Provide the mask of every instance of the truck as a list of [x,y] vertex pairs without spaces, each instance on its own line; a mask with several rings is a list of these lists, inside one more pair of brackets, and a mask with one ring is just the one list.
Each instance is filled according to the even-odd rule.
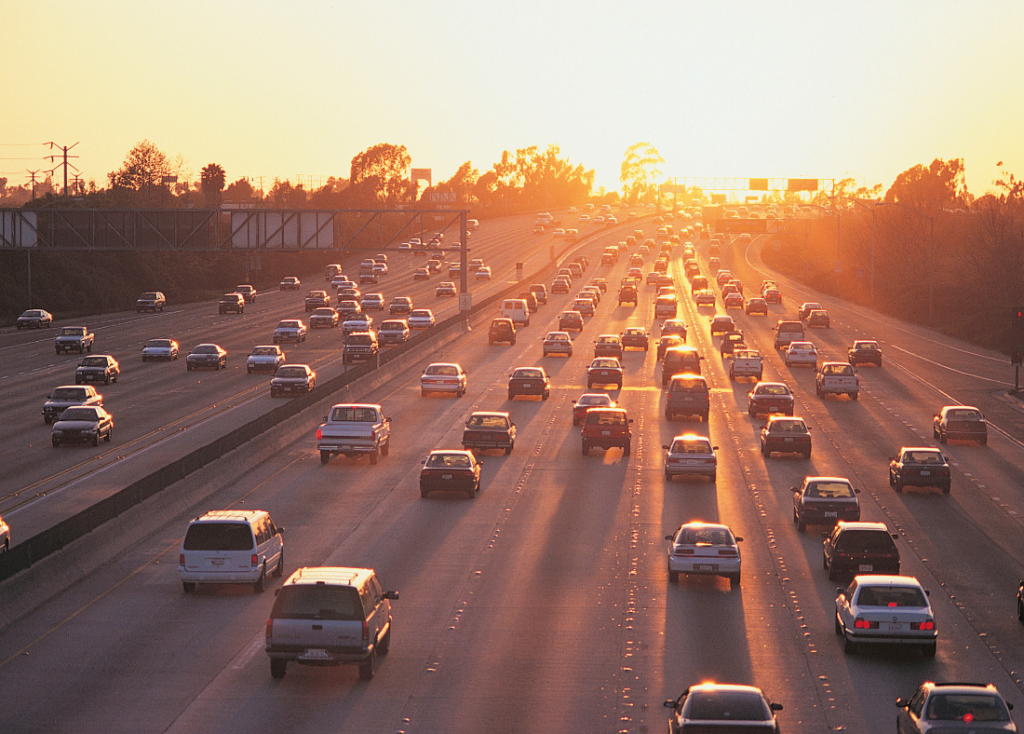
[[845,362],[823,362],[819,368],[815,376],[816,393],[819,398],[827,394],[841,395],[845,394],[850,396],[852,400],[857,400],[859,396],[859,379],[853,366]]
[[750,349],[735,349],[732,354],[729,369],[729,377],[731,381],[735,381],[738,377],[754,377],[757,381],[761,381],[763,373],[763,369],[762,358],[759,351]]
[[66,352],[75,351],[82,353],[87,351],[91,353],[95,337],[85,326],[67,326],[62,327],[55,338],[55,350],[58,355]]
[[352,459],[368,454],[371,464],[376,464],[381,456],[388,456],[390,444],[390,418],[384,416],[380,405],[352,403],[335,404],[316,431],[317,444],[322,464],[327,464],[333,455],[340,454]]

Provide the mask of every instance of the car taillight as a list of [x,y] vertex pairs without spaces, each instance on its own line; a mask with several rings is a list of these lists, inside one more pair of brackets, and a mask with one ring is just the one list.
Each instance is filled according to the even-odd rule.
[[694,555],[694,549],[679,548],[675,548],[673,552],[674,555],[686,556],[690,556]]
[[368,645],[369,641],[369,627],[368,622],[364,620],[362,623],[362,640],[364,645]]
[[738,557],[738,551],[734,549],[720,549],[717,554],[722,557]]
[[937,629],[936,628],[934,620],[930,619],[922,622],[911,622],[911,630],[925,630],[929,631]]
[[180,553],[179,556],[179,566],[184,568],[185,564],[185,558],[184,553]]
[[322,439],[322,429],[318,428],[316,434],[317,441]]
[[256,567],[259,563],[259,559],[258,555],[254,553],[251,557],[251,565],[252,567]]
[[273,618],[267,620],[265,631],[265,636],[268,641],[271,639],[272,635]]
[[858,618],[855,620],[854,627],[857,629],[878,629],[878,622],[872,622],[862,618]]

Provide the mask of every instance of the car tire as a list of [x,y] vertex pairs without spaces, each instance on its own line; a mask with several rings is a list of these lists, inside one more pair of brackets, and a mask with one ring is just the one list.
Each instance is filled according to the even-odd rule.
[[550,396],[550,392],[549,391],[545,391],[542,395],[542,400],[548,400]]
[[630,456],[631,450],[631,446],[630,442],[627,442],[623,448],[623,455],[626,456]]
[[376,658],[377,656],[376,645],[371,651],[367,660],[359,664],[359,671],[360,679],[365,680],[372,680],[375,674],[377,662]]
[[670,569],[669,574],[669,579],[670,583],[677,583],[679,578],[679,572],[671,571]]
[[379,460],[379,449],[375,447],[373,451],[370,453],[369,457],[371,465],[376,465]]
[[253,587],[255,593],[261,593],[265,591],[266,585],[266,567],[264,562],[259,578],[254,582]]
[[508,394],[508,400],[510,401],[514,400],[515,394],[513,391],[509,391]]
[[326,464],[330,461],[331,455],[330,451],[326,451],[320,450],[320,458],[321,464]]
[[983,446],[987,445],[987,436],[980,438],[979,445]]
[[798,519],[797,524],[797,529],[799,533],[804,534],[806,531],[806,523],[803,519]]
[[105,437],[105,441],[109,443],[112,441],[112,432],[113,434],[112,427],[107,433]]
[[896,493],[903,493],[903,484],[901,480],[897,478],[893,486],[894,486]]
[[717,479],[717,474],[716,472],[709,475],[708,475],[710,483],[716,483]]
[[853,654],[857,653],[858,649],[858,645],[854,642],[848,638],[844,636],[843,651],[846,654]]
[[665,481],[670,482],[673,480],[673,476],[670,472],[666,470],[664,473]]
[[940,429],[937,436],[939,443],[943,444],[947,444],[947,437],[945,433]]
[[811,456],[811,451],[809,448],[803,455],[805,460],[809,460]]
[[587,441],[585,439],[582,443],[582,456],[589,456],[590,447]]
[[944,494],[949,494],[951,490],[951,486],[949,485],[945,485],[941,487],[943,495]]
[[100,444],[100,435],[98,431],[94,436],[93,441],[93,446],[97,448]]
[[730,583],[730,587],[734,589],[739,587],[741,582],[741,572],[738,572],[729,576]]
[[848,394],[853,401],[857,401],[859,398],[859,393],[857,392],[853,392]]
[[382,637],[377,646],[377,651],[380,656],[385,656],[390,652],[391,634],[391,626],[389,625],[388,632]]
[[761,452],[763,457],[767,459],[768,458],[770,458],[770,452],[765,445],[761,445]]
[[271,575],[276,578],[280,578],[283,574],[284,570],[284,564],[285,556],[283,548],[279,557],[279,561],[277,565]]
[[1017,601],[1017,617],[1019,621],[1024,622],[1024,603],[1019,598]]
[[504,451],[505,455],[510,455],[514,447],[514,443],[506,447],[505,447]]
[[929,658],[934,658],[936,654],[937,648],[937,641],[932,641],[924,646],[922,650],[923,656]]
[[838,613],[836,613],[834,617],[834,628],[835,634],[840,635],[844,634],[843,628],[841,623],[839,619]]

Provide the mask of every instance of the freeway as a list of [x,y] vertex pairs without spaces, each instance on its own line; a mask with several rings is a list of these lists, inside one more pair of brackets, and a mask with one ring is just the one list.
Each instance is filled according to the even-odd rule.
[[[667,712],[660,703],[703,679],[757,684],[785,707],[779,717],[785,732],[841,731],[868,734],[892,728],[895,701],[926,679],[991,681],[1021,710],[1024,636],[1013,612],[1013,591],[1024,570],[1020,561],[1024,448],[1019,408],[1000,397],[1005,376],[993,354],[825,298],[783,279],[784,306],[773,306],[768,319],[734,313],[750,344],[766,355],[765,379],[789,382],[815,439],[812,458],[762,458],[756,447],[759,422],[745,415],[746,382],[731,383],[708,327],[710,310],[680,299],[713,392],[710,423],[665,422],[654,350],[625,353],[626,385],[613,395],[635,420],[632,456],[614,449],[581,457],[578,429],[571,427],[571,403],[584,389],[595,336],[653,324],[653,289],[645,287],[638,307],[619,306],[610,292],[578,337],[573,358],[541,358],[539,341],[571,296],[554,296],[512,347],[490,345],[478,329],[445,349],[444,360],[460,362],[471,374],[465,397],[419,396],[417,367],[360,397],[383,404],[394,428],[391,455],[376,465],[341,458],[321,466],[310,434],[294,440],[263,436],[180,484],[183,497],[199,483],[209,488],[204,500],[160,503],[158,528],[7,629],[0,638],[0,702],[5,732],[215,732],[258,731],[466,732],[498,727],[510,732],[583,731],[645,732],[663,728]],[[290,668],[284,681],[271,680],[262,631],[273,597],[246,589],[205,588],[186,597],[177,578],[177,553],[188,518],[207,509],[260,506],[284,526],[288,572],[301,565],[364,565],[376,568],[386,587],[399,589],[391,651],[373,682],[360,681],[355,668]],[[936,658],[900,651],[844,655],[830,617],[836,586],[821,568],[819,535],[795,531],[789,489],[809,474],[848,476],[861,491],[863,519],[884,521],[901,535],[902,568],[929,588],[940,632]],[[840,358],[854,338],[878,338],[887,354],[884,369],[861,368],[861,400],[817,399],[810,369],[786,367],[772,348],[770,326],[805,300],[823,301],[834,328],[810,333],[823,357]],[[463,419],[475,409],[510,410],[519,428],[512,455],[485,454],[483,488],[475,501],[439,494],[421,500],[417,487],[419,463],[431,448],[458,447]],[[955,443],[944,448],[954,465],[952,494],[910,489],[897,496],[886,484],[887,459],[901,445],[929,443],[933,409],[953,401],[979,404],[995,424],[987,447]],[[734,591],[724,579],[667,579],[664,535],[693,518],[726,522],[743,538],[743,585]],[[717,483],[663,479],[661,446],[687,430],[707,434],[720,449]],[[543,364],[554,384],[551,400],[506,399],[506,384],[511,368]],[[767,272],[753,247],[726,249],[722,258],[751,288]],[[591,266],[583,280],[599,275],[616,284],[626,268],[623,262],[611,268]],[[621,237],[609,231],[587,249],[592,253]],[[676,258],[670,272],[688,293]]]

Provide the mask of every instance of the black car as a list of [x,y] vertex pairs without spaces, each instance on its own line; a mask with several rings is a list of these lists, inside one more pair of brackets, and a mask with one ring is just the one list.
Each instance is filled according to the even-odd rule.
[[16,321],[16,325],[17,329],[28,328],[40,328],[44,327],[49,328],[53,319],[52,315],[47,311],[40,309],[31,309],[23,312]]
[[793,520],[797,525],[798,532],[805,532],[807,525],[825,525],[832,526],[840,520],[860,521],[860,507],[857,495],[861,491],[853,487],[849,480],[842,477],[810,476],[805,478],[801,486],[793,488]]
[[873,364],[881,368],[882,364],[882,352],[880,347],[876,341],[868,340],[859,340],[854,342],[848,351],[848,360],[850,364],[855,366],[866,363]]
[[783,708],[781,704],[770,702],[760,689],[745,685],[731,685],[706,682],[688,687],[678,698],[665,701],[663,706],[672,709],[669,721],[669,734],[708,734],[715,731],[724,734],[742,734],[751,733],[778,734],[779,729],[775,713]]
[[508,412],[490,412],[478,411],[471,414],[465,425],[462,441],[464,450],[474,450],[499,449],[504,451],[506,455],[510,454],[514,448],[516,433],[516,427]]
[[636,287],[631,285],[625,285],[620,288],[618,296],[618,304],[620,306],[624,303],[629,303],[636,306],[638,302],[638,296]]
[[628,327],[623,332],[621,336],[621,341],[623,349],[632,348],[641,348],[647,352],[649,348],[649,335],[645,327]]
[[904,486],[937,487],[945,494],[949,494],[951,487],[951,471],[947,460],[938,449],[927,447],[903,447],[897,456],[891,458],[889,472],[889,482],[897,493],[902,493]]
[[516,344],[516,330],[514,324],[510,318],[496,318],[492,320],[488,333],[488,344],[492,345],[499,342],[514,345]]
[[582,313],[576,311],[565,311],[559,316],[558,331],[582,331],[584,325]]
[[550,381],[544,369],[540,367],[520,367],[515,370],[509,379],[508,388],[508,399],[512,400],[518,395],[531,396],[541,396],[545,401],[550,396]]
[[226,367],[226,363],[227,351],[215,344],[201,344],[196,346],[186,358],[186,365],[187,371],[203,368],[212,368],[216,371]]
[[117,382],[120,373],[119,364],[111,355],[93,355],[84,358],[82,362],[76,370],[76,384],[84,384],[90,382],[102,382],[108,385],[112,382]]
[[761,430],[760,443],[762,455],[769,459],[772,453],[800,453],[806,459],[810,458],[812,448],[810,430],[801,418],[774,416],[769,421]]
[[859,574],[878,574],[899,575],[900,561],[900,554],[894,542],[899,536],[889,532],[884,523],[874,522],[851,522],[839,521],[830,533],[826,535],[823,544],[823,568],[828,571],[828,578],[833,581],[843,576],[853,576]]
[[742,349],[746,348],[745,340],[742,334],[738,332],[733,332],[725,334],[720,345],[720,352],[723,357],[727,355],[733,354],[736,349]]
[[463,450],[437,450],[431,452],[423,464],[419,480],[421,497],[425,498],[433,491],[452,491],[463,492],[473,499],[480,488],[481,466],[471,451]]
[[753,418],[758,414],[765,414],[780,413],[792,417],[794,410],[794,398],[786,383],[759,382],[748,395],[748,415]]

